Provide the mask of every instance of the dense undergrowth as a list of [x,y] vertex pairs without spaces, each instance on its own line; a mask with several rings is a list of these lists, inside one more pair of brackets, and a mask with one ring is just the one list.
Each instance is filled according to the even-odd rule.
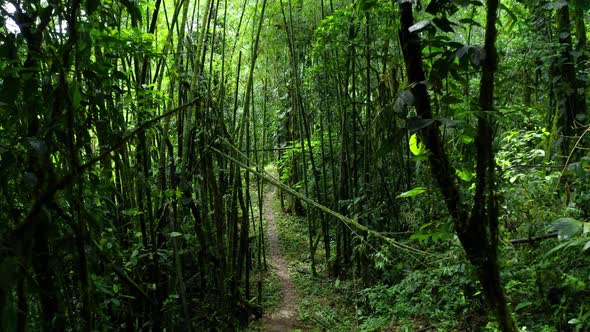
[[[585,196],[589,187],[585,173],[577,173],[575,189],[568,205],[564,204],[567,195],[560,191],[559,177],[572,171],[552,168],[548,164],[534,159],[536,154],[541,154],[547,133],[541,129],[530,131],[510,131],[503,134],[497,163],[506,168],[499,187],[502,199],[500,219],[502,231],[500,250],[502,277],[511,308],[521,329],[531,331],[582,331],[590,328],[590,308],[588,304],[590,293],[590,259],[588,255],[588,223],[577,221],[586,219]],[[430,253],[436,253],[438,258],[424,260],[424,264],[416,264],[410,269],[401,266],[399,261],[391,261],[383,270],[389,273],[398,269],[399,273],[386,282],[382,280],[360,292],[363,296],[362,306],[364,313],[361,318],[360,329],[369,331],[401,327],[413,331],[421,326],[429,326],[429,330],[445,331],[452,330],[498,330],[496,324],[488,322],[484,301],[472,267],[466,261],[460,245],[448,226],[448,221],[444,217],[416,223],[412,226],[414,245],[419,244]],[[413,197],[411,204],[417,206],[437,205],[430,196]],[[558,236],[530,241],[533,236],[557,232]],[[425,218],[423,211],[406,212]],[[519,243],[517,239],[527,239]],[[512,165],[525,165],[519,168]]]
[[[409,239],[405,242],[428,253],[422,257],[413,257],[388,246],[366,243],[366,247],[370,252],[374,272],[368,284],[364,284],[354,272],[346,280],[330,276],[319,245],[316,258],[318,275],[314,277],[309,268],[308,236],[305,218],[280,212],[276,218],[283,246],[291,262],[291,273],[302,299],[300,303],[301,319],[307,326],[330,330],[391,331],[497,331],[498,327],[489,317],[474,269],[466,260],[464,253],[447,217],[437,211],[442,208],[437,192],[430,192],[401,200],[401,217],[408,226]],[[502,199],[500,219],[502,234],[499,248],[505,289],[516,320],[522,331],[582,331],[590,328],[590,309],[588,302],[590,295],[590,260],[588,256],[588,224],[578,220],[584,220],[588,212],[584,204],[588,185],[585,171],[575,173],[575,165],[567,169],[554,169],[543,158],[542,149],[548,135],[545,130],[506,131],[501,137],[497,163],[504,168],[499,186]],[[564,174],[575,174],[573,190],[567,193],[561,192],[559,180]],[[278,196],[274,201],[274,211],[282,211]],[[535,240],[535,235],[557,233],[557,235]],[[470,181],[464,181],[463,190],[470,190]]]

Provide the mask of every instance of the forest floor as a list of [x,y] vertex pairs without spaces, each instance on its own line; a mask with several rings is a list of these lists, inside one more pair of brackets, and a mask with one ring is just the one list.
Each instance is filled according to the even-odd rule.
[[288,262],[282,252],[279,242],[276,225],[274,219],[274,211],[272,205],[272,200],[275,195],[276,189],[274,186],[267,194],[264,200],[264,215],[267,225],[267,235],[271,265],[274,272],[278,277],[281,289],[281,300],[278,306],[272,311],[266,314],[261,323],[261,329],[264,331],[290,331],[296,329],[299,324],[299,316],[296,291],[291,279]]
[[[336,279],[329,276],[323,252],[323,244],[319,245],[315,258],[317,272],[315,276],[311,273],[307,221],[305,217],[283,212],[279,191],[276,187],[266,184],[264,192],[263,213],[265,228],[266,251],[269,269],[262,274],[263,282],[262,303],[265,311],[263,318],[251,324],[247,331],[353,331],[357,329],[356,307],[354,300],[357,289],[353,281]],[[277,177],[276,169],[274,165],[268,167],[267,171]],[[284,195],[285,202],[289,199]]]

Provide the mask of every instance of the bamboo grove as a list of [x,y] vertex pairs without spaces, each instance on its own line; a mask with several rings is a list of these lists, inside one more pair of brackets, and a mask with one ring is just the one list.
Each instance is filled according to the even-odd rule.
[[[565,171],[570,164],[585,170],[587,49],[585,19],[589,8],[583,1],[411,0],[140,0],[2,0],[0,22],[0,316],[2,331],[128,330],[185,331],[241,329],[262,313],[264,273],[268,268],[262,210],[264,186],[277,185],[283,211],[306,217],[310,273],[342,279],[356,278],[366,287],[380,281],[395,282],[408,269],[422,269],[444,257],[471,263],[484,294],[482,302],[503,331],[517,331],[502,284],[499,246],[520,228],[506,222],[503,195],[509,195],[506,175],[522,166],[537,170],[538,163],[500,164],[499,141],[512,129],[546,127],[542,172],[561,171],[557,186],[567,176],[581,183],[565,195],[581,194],[588,182],[579,173]],[[429,220],[440,220],[447,243],[427,245],[413,238]],[[443,256],[455,233],[464,252],[457,256]],[[391,271],[378,267],[378,258],[386,255]],[[277,164],[278,178],[264,170],[268,163]],[[407,197],[423,199],[421,211]],[[584,215],[590,211],[586,204],[580,208]]]

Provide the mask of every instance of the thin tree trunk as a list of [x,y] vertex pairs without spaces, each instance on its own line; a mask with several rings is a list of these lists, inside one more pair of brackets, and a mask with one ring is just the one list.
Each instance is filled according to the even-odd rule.
[[578,114],[578,101],[576,85],[577,85],[574,59],[572,55],[572,48],[571,27],[569,9],[569,0],[565,0],[565,4],[557,12],[557,28],[559,36],[559,42],[561,46],[560,79],[561,78],[558,88],[559,93],[557,102],[558,106],[558,115],[557,120],[558,128],[562,136],[561,147],[561,152],[563,156],[568,156],[573,146],[576,123],[576,118]]
[[[584,20],[584,0],[575,0],[575,15],[576,45],[576,49],[580,54],[576,61],[578,65],[577,71],[579,72],[585,73],[588,66],[587,64],[588,58],[586,28]],[[588,115],[587,112],[586,93],[587,83],[587,74],[586,77],[578,77],[577,82],[577,89],[576,89],[578,109],[577,114],[580,114],[582,119],[579,119],[580,122],[585,123]],[[582,134],[579,131],[578,134]]]

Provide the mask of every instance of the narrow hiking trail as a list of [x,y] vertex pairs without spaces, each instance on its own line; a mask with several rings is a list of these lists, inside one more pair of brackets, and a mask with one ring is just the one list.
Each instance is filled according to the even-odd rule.
[[[262,212],[266,225],[266,247],[269,271],[266,275],[268,289],[265,293],[268,300],[272,299],[265,308],[264,316],[252,325],[250,331],[282,331],[286,332],[305,331],[357,331],[358,323],[355,310],[356,288],[353,280],[337,280],[329,277],[325,259],[320,251],[316,257],[318,274],[312,275],[309,264],[307,218],[283,212],[276,194],[280,190],[271,184],[264,188],[264,198]],[[276,174],[276,169],[270,168],[270,173]]]
[[277,188],[273,186],[266,195],[264,201],[264,214],[267,224],[267,235],[269,248],[271,267],[278,277],[281,287],[281,300],[278,306],[271,311],[265,314],[261,326],[262,331],[290,331],[299,328],[299,313],[296,292],[289,273],[289,264],[281,251],[276,225],[274,219],[274,211],[272,205],[272,201]]

